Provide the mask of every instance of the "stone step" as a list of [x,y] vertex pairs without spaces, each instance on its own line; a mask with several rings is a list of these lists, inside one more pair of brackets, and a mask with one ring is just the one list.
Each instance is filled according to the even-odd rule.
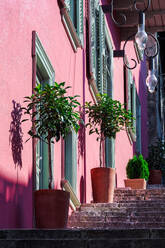
[[85,248],[97,248],[104,247],[113,248],[111,247],[120,248],[139,248],[143,247],[147,248],[151,248],[155,247],[164,248],[165,240],[165,229],[134,229],[132,228],[128,230],[126,229],[76,229],[68,230],[70,229],[60,230],[0,230],[0,248],[47,248],[45,247],[53,248],[78,248],[76,247]]
[[128,217],[136,217],[143,218],[145,217],[147,219],[152,218],[150,219],[157,217],[164,219],[165,217],[165,210],[161,212],[157,212],[145,211],[147,212],[142,211],[138,212],[139,211],[132,211],[131,208],[128,212],[128,210],[119,212],[112,212],[114,211],[108,212],[80,212],[76,212],[72,214],[72,219],[75,218],[73,219],[87,218],[85,217],[94,218],[99,217],[103,218],[108,217]]
[[107,240],[103,240],[99,239],[101,240],[65,240],[67,241],[59,240],[28,240],[24,241],[20,240],[15,241],[15,240],[8,241],[8,240],[4,241],[0,241],[0,247],[5,248],[48,248],[46,247],[53,248],[78,248],[76,247],[85,248],[98,248],[103,247],[114,248],[140,248],[144,247],[147,248],[151,248],[155,247],[164,248],[165,239],[154,239],[150,240],[146,239],[122,239],[118,240],[118,239]]
[[148,217],[144,215],[142,216],[129,215],[121,216],[108,216],[104,215],[98,216],[80,215],[79,216],[75,216],[70,220],[69,221],[68,226],[73,226],[72,224],[73,222],[75,227],[75,222],[76,224],[81,226],[81,222],[91,223],[95,224],[96,223],[107,223],[111,225],[111,223],[117,222],[128,223],[161,223],[165,225],[165,216],[159,215],[152,216]]
[[129,201],[138,200],[165,200],[165,188],[161,189],[156,189],[140,190],[116,189],[115,191],[114,198],[114,202],[119,202],[129,200]]
[[77,222],[73,222],[67,226],[69,227],[67,228],[72,228],[89,229],[95,228],[98,229],[130,229],[134,228],[135,229],[142,228],[146,229],[147,228],[165,228],[165,223],[163,222],[128,222],[116,221],[108,223],[109,222],[98,221],[100,222],[95,221],[91,221],[85,222],[87,221],[83,221],[78,223]]
[[100,203],[82,204],[81,207],[76,211],[91,211],[93,210],[100,211],[98,210],[103,211],[108,210],[118,211],[122,208],[135,208],[133,207],[141,208],[145,207],[146,208],[152,208],[159,209],[159,207],[161,208],[165,208],[165,201],[157,201],[149,200],[147,201],[125,201],[117,203]]
[[15,229],[17,230],[12,229],[8,230],[0,230],[0,240],[67,240],[92,239],[96,240],[103,239],[131,239],[129,238],[136,239],[136,238],[143,239],[148,239],[165,238],[165,228],[163,229],[157,229],[153,228],[149,229],[145,229],[141,228],[133,230],[132,229],[128,232],[127,230],[121,229],[111,230],[113,229],[97,229],[95,228],[87,230],[79,229],[70,229],[66,228],[68,229],[49,229],[51,230],[45,229]]

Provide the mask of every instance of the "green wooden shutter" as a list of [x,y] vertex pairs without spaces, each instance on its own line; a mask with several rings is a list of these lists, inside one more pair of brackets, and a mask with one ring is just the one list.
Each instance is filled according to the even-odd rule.
[[77,31],[82,44],[83,44],[83,0],[78,0],[77,7]]
[[131,108],[133,116],[135,119],[133,121],[133,130],[136,136],[136,89],[134,79],[132,82],[132,100],[131,98],[132,102],[131,100],[132,104],[132,108]]
[[128,97],[128,109],[131,110],[131,90],[132,76],[131,70],[128,69],[128,83],[127,81],[128,85],[127,87],[129,88],[127,88],[128,92],[127,91]]
[[95,0],[91,0],[90,2],[89,0],[89,51],[90,69],[90,73],[92,77],[96,80],[96,15]]
[[73,131],[69,133],[65,139],[65,179],[67,179],[70,183],[75,193],[76,193],[77,183],[77,136],[75,132]]
[[106,58],[103,54],[103,93],[106,94],[107,94],[107,78],[106,63]]
[[137,92],[136,93],[136,152],[137,154],[141,154],[141,106],[139,98]]
[[115,153],[115,141],[112,137],[111,139],[107,138],[106,137],[105,144],[105,157],[106,167],[115,168],[115,155],[114,157]]
[[98,52],[97,63],[97,86],[100,93],[103,93],[107,91],[107,87],[104,79],[105,73],[104,74],[105,56],[105,25],[104,14],[100,5],[99,8],[99,12],[97,16],[97,18],[100,20],[97,22],[99,26],[98,27],[99,34],[98,32],[97,47],[99,48]]

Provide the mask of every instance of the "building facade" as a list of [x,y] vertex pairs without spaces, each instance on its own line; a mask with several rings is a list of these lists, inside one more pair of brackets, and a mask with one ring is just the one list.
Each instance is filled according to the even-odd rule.
[[[66,82],[66,86],[70,86],[69,95],[78,95],[82,107],[86,101],[97,101],[98,92],[104,93],[126,105],[132,112],[136,119],[133,124],[134,130],[121,131],[114,140],[106,140],[104,148],[105,166],[116,168],[116,187],[124,187],[124,180],[126,176],[126,166],[129,159],[136,153],[142,153],[146,158],[148,141],[147,132],[147,115],[146,111],[147,101],[147,91],[145,81],[147,73],[145,60],[141,59],[134,70],[127,69],[123,63],[123,57],[114,57],[114,51],[122,50],[124,42],[120,30],[114,23],[109,13],[104,13],[101,5],[107,5],[110,1],[102,0],[79,0],[75,1],[69,0],[39,0],[9,1],[3,0],[0,4],[0,12],[1,16],[0,23],[0,68],[1,82],[0,86],[1,104],[1,126],[0,131],[1,135],[0,150],[0,228],[31,228],[33,224],[33,189],[47,188],[48,183],[47,178],[47,144],[38,141],[35,147],[32,141],[25,142],[29,137],[27,133],[31,123],[20,121],[25,117],[21,108],[24,106],[24,97],[31,95],[36,84],[41,83]],[[94,134],[89,136],[88,132],[82,125],[77,135],[71,131],[65,140],[61,140],[53,145],[53,159],[52,164],[55,189],[60,188],[61,179],[65,178],[69,181],[80,202],[92,202],[92,195],[90,169],[99,166],[99,145]],[[134,42],[129,40],[125,50],[129,66],[133,62],[129,59],[136,56]],[[81,106],[83,120],[86,124],[87,119]]]

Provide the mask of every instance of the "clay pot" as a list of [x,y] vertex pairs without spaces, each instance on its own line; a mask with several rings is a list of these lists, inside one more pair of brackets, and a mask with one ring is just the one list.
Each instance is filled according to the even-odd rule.
[[132,189],[146,189],[146,180],[144,179],[139,178],[141,179],[126,179],[124,180],[125,186],[126,187],[130,187]]
[[148,184],[161,184],[162,177],[162,173],[161,170],[150,170],[149,181],[148,179]]
[[35,210],[36,228],[45,228],[50,229],[61,228],[65,228],[67,225],[69,206],[69,201],[70,195],[68,192],[61,190],[49,190],[43,189],[45,190],[41,190],[35,191],[34,200]]
[[114,192],[115,184],[115,169],[113,168],[95,168],[91,169],[92,191],[93,189],[93,202],[96,203],[112,203],[113,201]]

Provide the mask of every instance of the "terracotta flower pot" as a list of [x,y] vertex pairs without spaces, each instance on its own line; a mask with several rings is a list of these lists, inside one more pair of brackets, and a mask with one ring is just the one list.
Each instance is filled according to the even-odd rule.
[[48,190],[44,189],[46,190],[41,190],[35,191],[35,197],[34,202],[35,206],[35,210],[36,228],[44,228],[51,229],[60,228],[64,228],[67,226],[69,203],[70,194],[68,192],[61,190]]
[[91,169],[92,191],[93,189],[93,202],[96,203],[112,203],[113,201],[114,192],[115,184],[115,169],[113,168],[95,168]]
[[126,179],[124,180],[125,186],[126,187],[130,187],[132,189],[146,189],[146,180],[144,179],[140,179],[142,178],[138,179],[140,178],[136,179]]
[[150,170],[149,181],[148,179],[148,184],[161,184],[162,177],[162,173],[161,170]]

